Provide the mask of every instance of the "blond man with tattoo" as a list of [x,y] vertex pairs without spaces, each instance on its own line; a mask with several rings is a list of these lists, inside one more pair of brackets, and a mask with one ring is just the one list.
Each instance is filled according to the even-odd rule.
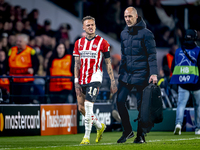
[[102,70],[102,61],[104,56],[106,64],[107,71],[110,77],[111,81],[111,92],[113,93],[117,92],[117,87],[115,83],[113,72],[110,59],[110,54],[109,50],[110,46],[107,41],[95,33],[96,29],[95,19],[91,16],[87,16],[82,19],[83,29],[86,33],[86,37],[83,37],[77,40],[74,47],[73,55],[75,58],[75,66],[74,71],[75,81],[74,79],[75,84],[75,88],[78,104],[78,108],[81,113],[85,116],[85,134],[83,139],[80,144],[90,144],[90,136],[92,125],[96,126],[97,131],[97,135],[96,140],[97,144],[101,139],[103,133],[107,126],[103,123],[100,123],[93,113],[93,106],[97,96],[99,88],[102,82],[103,71]]

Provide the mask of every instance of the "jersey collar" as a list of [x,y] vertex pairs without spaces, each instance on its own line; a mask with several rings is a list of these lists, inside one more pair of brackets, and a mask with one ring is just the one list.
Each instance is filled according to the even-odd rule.
[[89,39],[86,37],[85,38],[89,41],[90,41],[97,37],[99,35],[96,34],[93,38]]

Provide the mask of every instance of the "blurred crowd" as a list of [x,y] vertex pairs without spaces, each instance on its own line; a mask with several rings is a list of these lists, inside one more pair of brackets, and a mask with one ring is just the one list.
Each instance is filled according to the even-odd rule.
[[96,18],[97,28],[116,39],[116,40],[120,41],[120,33],[125,26],[125,23],[123,14],[125,9],[129,6],[134,6],[137,10],[138,14],[144,19],[147,25],[147,28],[151,30],[154,34],[157,47],[171,47],[171,45],[176,44],[180,45],[181,43],[182,37],[185,31],[184,26],[184,8],[188,8],[189,15],[188,19],[190,28],[195,28],[196,30],[200,30],[200,16],[199,11],[200,5],[189,4],[185,5],[173,6],[162,5],[161,0],[74,0],[71,4],[67,5],[62,5],[62,1],[50,0],[71,12],[77,16],[79,16],[80,6],[80,2],[83,7],[83,16],[91,15]]
[[[46,77],[50,75],[49,59],[52,61],[53,56],[58,49],[59,42],[63,44],[67,55],[72,55],[74,45],[70,41],[69,31],[71,27],[70,23],[62,23],[57,30],[53,30],[51,27],[52,20],[46,18],[43,23],[39,25],[38,20],[40,13],[38,9],[34,9],[30,12],[18,5],[17,6],[13,6],[6,2],[6,0],[0,0],[0,76],[4,76],[9,75],[9,70],[6,61],[7,63],[9,49],[16,46],[17,34],[26,34],[29,38],[27,45],[34,49],[39,62],[38,70],[34,74],[34,76],[41,76],[45,78],[35,79],[34,84],[42,84],[42,86],[32,86],[32,94],[46,96],[45,85]],[[150,29],[154,34],[157,47],[168,47],[172,51],[169,53],[174,53],[174,49],[181,44],[181,41],[185,31],[184,26],[184,7],[174,7],[164,6],[161,4],[161,0],[76,0],[67,5],[63,5],[63,1],[50,0],[78,16],[79,7],[80,1],[83,5],[83,16],[90,15],[95,17],[97,28],[104,32],[108,35],[119,41],[120,41],[120,33],[125,26],[124,18],[123,14],[125,9],[129,6],[134,6],[137,10],[139,15],[145,20],[148,29]],[[104,79],[97,99],[102,100],[108,100],[113,95],[110,95],[109,83],[106,68],[104,68]],[[188,6],[191,18],[189,16],[190,27],[196,29],[200,34],[200,17],[199,13],[196,13],[199,7],[192,6]],[[111,59],[115,77],[117,83],[119,65],[121,58],[120,54],[115,54],[111,44]],[[169,76],[170,73],[168,68],[167,59],[164,57],[162,74],[161,72],[160,77]],[[51,103],[51,100],[47,99],[40,100],[41,96],[32,98],[36,101],[28,101],[31,103]],[[8,99],[10,93],[9,86],[4,86],[4,89],[2,89],[0,80],[0,85],[4,98]],[[70,102],[75,102],[75,95],[72,91],[72,97]],[[73,78],[73,57],[71,63],[71,73]],[[84,33],[80,33],[80,35],[77,39],[86,35]]]
[[[70,38],[68,33],[71,28],[70,24],[66,23],[60,24],[59,30],[52,30],[51,25],[51,20],[46,19],[42,25],[38,23],[39,13],[39,9],[33,9],[29,14],[26,9],[18,5],[17,6],[13,6],[8,3],[4,0],[0,0],[0,76],[9,76],[10,66],[8,59],[10,58],[8,54],[10,49],[16,46],[23,45],[18,43],[18,35],[27,35],[29,39],[27,43],[24,43],[24,39],[22,39],[23,43],[28,46],[34,49],[39,63],[38,67],[35,63],[37,70],[32,74],[35,76],[43,77],[45,78],[35,78],[34,82],[28,83],[29,84],[22,83],[15,85],[16,83],[11,85],[9,81],[5,78],[0,79],[0,97],[4,96],[3,97],[4,103],[44,103],[75,102],[75,97],[74,92],[72,89],[73,85],[68,90],[73,92],[67,92],[67,90],[58,91],[52,91],[52,81],[50,78],[50,84],[46,85],[46,77],[52,75],[51,71],[53,64],[53,60],[59,58],[59,54],[62,59],[64,55],[68,55],[72,56],[73,48],[74,43],[70,43]],[[28,98],[22,102],[16,101],[15,95],[24,95],[28,94],[32,96],[31,100]],[[73,57],[68,57],[66,58],[71,59],[69,63],[70,67],[69,71],[70,73],[69,77],[73,77],[73,70],[74,64]],[[113,61],[115,66],[119,64],[120,55],[116,54],[113,58],[117,57],[118,62]],[[65,48],[63,55],[61,50],[58,49],[61,44]],[[85,36],[85,33],[83,32],[77,39],[81,37]],[[45,94],[49,94],[49,98],[45,98]],[[26,85],[21,90],[21,84]],[[10,97],[14,97],[12,101]],[[62,76],[62,73],[57,75]],[[62,98],[62,101],[57,100]],[[29,92],[27,94],[27,88]],[[73,84],[73,81],[72,82],[69,84]]]
[[9,49],[14,46],[16,45],[16,35],[21,33],[26,34],[29,36],[29,41],[28,45],[36,50],[38,57],[40,61],[40,67],[38,73],[38,75],[42,75],[42,76],[46,75],[47,61],[51,54],[53,49],[55,48],[56,43],[61,42],[65,43],[66,47],[66,48],[70,50],[70,46],[69,37],[68,31],[70,30],[70,25],[66,23],[61,24],[58,30],[55,31],[51,29],[51,20],[48,19],[44,20],[43,26],[38,23],[39,12],[38,9],[33,9],[29,14],[26,9],[27,8],[23,8],[20,6],[13,6],[3,0],[0,0],[0,50],[6,52],[3,55],[7,54]]

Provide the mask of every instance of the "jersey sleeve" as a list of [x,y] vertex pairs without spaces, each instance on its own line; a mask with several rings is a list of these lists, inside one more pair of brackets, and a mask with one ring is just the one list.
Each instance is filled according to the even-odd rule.
[[103,53],[111,51],[110,50],[110,45],[104,38],[103,43],[103,47],[102,51]]
[[75,43],[73,52],[73,56],[80,56],[80,54],[78,50],[78,39]]

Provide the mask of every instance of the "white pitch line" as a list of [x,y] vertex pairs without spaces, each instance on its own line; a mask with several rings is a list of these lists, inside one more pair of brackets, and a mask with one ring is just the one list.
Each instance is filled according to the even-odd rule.
[[[196,137],[194,138],[190,138],[176,139],[162,140],[148,140],[147,143],[150,142],[150,143],[153,142],[151,143],[156,142],[160,142],[164,141],[162,142],[167,141],[176,141],[191,140],[200,139],[200,137]],[[118,145],[118,143],[99,143],[101,144],[96,144],[82,145],[78,144],[74,145],[66,145],[66,147],[71,147],[86,146],[93,146],[98,145],[96,146],[103,145]],[[49,148],[64,147],[62,146],[47,146],[45,147],[28,147],[29,148],[36,148],[34,149],[41,148]],[[27,147],[26,148],[19,147],[17,148],[0,148],[0,150],[5,150],[20,149],[26,149]],[[130,144],[132,143],[127,143]]]

